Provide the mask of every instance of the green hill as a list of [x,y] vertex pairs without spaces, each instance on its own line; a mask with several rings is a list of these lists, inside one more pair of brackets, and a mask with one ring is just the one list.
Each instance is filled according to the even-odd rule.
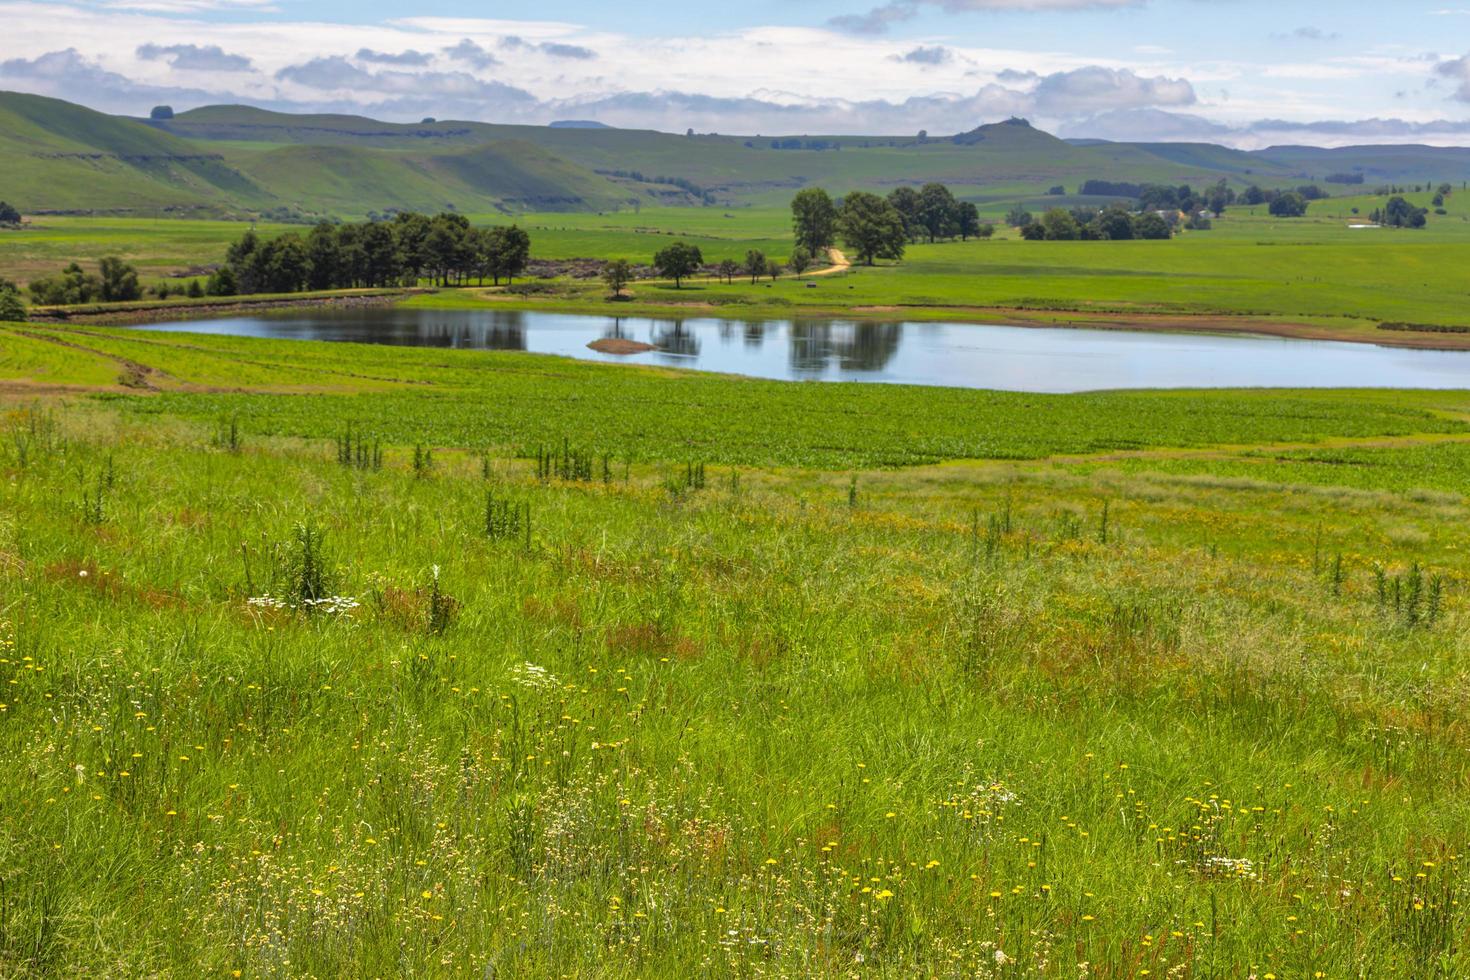
[[89,209],[185,209],[226,205],[254,207],[270,196],[228,165],[219,151],[128,121],[59,100],[15,93],[0,93],[0,157],[7,163],[0,177],[0,195],[30,211]]
[[1328,148],[1305,146],[1275,146],[1255,153],[1258,158],[1317,177],[1335,173],[1362,173],[1367,183],[1386,181],[1415,182],[1470,181],[1470,148],[1405,144]]
[[122,213],[276,214],[362,216],[375,210],[455,208],[465,212],[604,211],[651,205],[782,205],[800,186],[822,185],[837,193],[942,180],[974,202],[1034,201],[1057,184],[1072,192],[1087,179],[1198,185],[1223,178],[1235,185],[1283,186],[1337,172],[1363,172],[1370,179],[1462,180],[1470,176],[1470,150],[1425,147],[1277,148],[1253,153],[1207,144],[1064,141],[1014,118],[951,136],[686,136],[637,130],[502,125],[459,121],[401,124],[350,115],[281,113],[245,106],[212,106],[192,110],[165,121],[125,119],[39,96],[0,93],[0,152],[8,166],[0,178],[0,196],[31,212],[92,210]]

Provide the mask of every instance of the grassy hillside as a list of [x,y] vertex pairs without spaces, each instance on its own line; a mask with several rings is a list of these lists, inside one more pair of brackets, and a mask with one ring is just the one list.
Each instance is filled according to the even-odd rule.
[[1362,172],[1368,185],[1379,182],[1419,183],[1449,181],[1456,184],[1470,180],[1470,148],[1411,145],[1367,145],[1339,148],[1325,148],[1305,146],[1270,147],[1253,155],[1278,166],[1286,166],[1319,178],[1335,173]]
[[1179,183],[1227,178],[1236,181],[1252,164],[1263,181],[1286,177],[1286,171],[1223,148],[1214,148],[1214,161],[1177,161],[1138,145],[1112,143],[1080,148],[1029,126],[1002,123],[982,126],[959,139],[936,138],[920,142],[914,137],[818,137],[827,149],[772,149],[784,137],[682,136],[645,131],[567,129],[460,122],[389,124],[354,116],[280,114],[247,107],[220,106],[192,110],[162,124],[168,131],[203,141],[237,141],[393,148],[437,146],[446,149],[496,139],[525,140],[591,169],[680,177],[725,197],[749,203],[770,203],[806,184],[823,184],[836,191],[938,180],[973,192],[1000,187],[1036,194],[1055,183],[1076,184],[1091,178]]
[[[516,356],[5,327],[0,333],[0,475],[0,853],[3,857],[0,975],[420,976],[1457,977],[1470,973],[1470,812],[1465,651],[1469,464],[1464,393],[1222,393],[1041,398],[849,385],[784,385]],[[565,438],[595,458],[592,480],[540,479],[524,452]],[[50,395],[35,382],[100,386],[137,364],[162,394]],[[865,467],[968,455],[1024,458],[876,470]],[[332,443],[352,426],[368,440],[360,468]]]
[[1384,147],[1330,151],[1288,147],[1252,154],[1205,144],[1066,142],[1017,121],[985,125],[955,137],[802,136],[793,150],[785,137],[681,136],[648,131],[511,126],[455,121],[402,125],[347,115],[291,115],[242,106],[206,106],[165,121],[122,120],[52,99],[0,92],[0,148],[13,163],[1,190],[26,210],[210,210],[221,213],[280,208],[306,215],[360,216],[374,209],[455,207],[465,211],[572,210],[594,211],[646,205],[701,203],[700,193],[712,194],[722,205],[782,205],[796,188],[817,183],[837,192],[940,180],[983,205],[1035,200],[1057,183],[1074,192],[1085,179],[1204,184],[1223,178],[1234,184],[1289,185],[1305,176],[1352,170],[1397,177],[1416,169],[1450,181],[1470,176],[1470,152]]
[[0,195],[28,211],[92,208],[105,210],[168,209],[258,205],[270,199],[268,194],[225,163],[218,152],[125,119],[116,118],[59,100],[15,93],[0,93],[0,155],[7,165],[0,175]]
[[630,201],[608,180],[560,159],[534,145],[518,141],[500,141],[440,154],[377,150],[362,147],[300,144],[230,152],[229,156],[236,166],[263,186],[271,187],[280,200],[300,209],[353,216],[395,208],[436,212],[447,208],[469,211],[538,210],[596,210],[628,205]]

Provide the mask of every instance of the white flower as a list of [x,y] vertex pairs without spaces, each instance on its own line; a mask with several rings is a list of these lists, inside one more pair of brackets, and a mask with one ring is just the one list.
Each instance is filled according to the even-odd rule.
[[558,682],[545,668],[530,662],[525,662],[511,669],[512,676],[516,683],[522,687],[534,689],[548,688],[557,686]]
[[997,966],[1004,966],[1011,961],[1011,958],[1000,949],[996,949],[993,955],[994,961]]

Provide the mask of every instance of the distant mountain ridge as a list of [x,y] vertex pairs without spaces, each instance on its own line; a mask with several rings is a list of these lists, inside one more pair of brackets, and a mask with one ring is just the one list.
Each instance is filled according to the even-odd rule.
[[1287,185],[1336,173],[1362,173],[1366,180],[1470,180],[1470,150],[1426,147],[1277,148],[1252,153],[1206,143],[1130,143],[1062,140],[1015,118],[948,136],[760,136],[684,135],[614,128],[588,120],[565,120],[550,126],[501,125],[467,121],[386,122],[353,115],[283,113],[241,105],[208,106],[154,121],[116,117],[52,98],[0,92],[0,197],[31,213],[69,211],[136,213],[357,217],[399,209],[456,209],[469,213],[565,210],[611,210],[650,205],[781,204],[799,187],[821,184],[836,193],[942,181],[976,201],[1028,199],[1091,179],[1135,182]]

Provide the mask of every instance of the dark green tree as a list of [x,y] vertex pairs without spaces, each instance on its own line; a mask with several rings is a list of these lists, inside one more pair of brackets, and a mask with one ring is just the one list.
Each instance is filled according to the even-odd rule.
[[0,322],[24,322],[27,318],[26,308],[16,284],[4,278],[0,278]]
[[1149,212],[1142,215],[1137,221],[1135,234],[1138,239],[1159,240],[1172,238],[1172,230],[1169,224],[1162,216],[1155,212]]
[[765,254],[759,250],[752,249],[747,251],[742,269],[749,276],[753,286],[759,277],[765,274],[767,263]]
[[611,299],[620,299],[623,290],[632,279],[632,270],[628,260],[620,258],[609,262],[605,265],[601,273],[601,279],[608,287],[611,292]]
[[955,233],[958,225],[958,203],[949,189],[941,183],[930,183],[923,186],[919,193],[919,203],[918,222],[932,244],[938,238],[949,237]]
[[1076,219],[1067,210],[1060,208],[1052,208],[1047,211],[1041,222],[1047,240],[1077,240],[1080,236],[1080,227]]
[[891,202],[869,192],[855,191],[846,196],[839,211],[838,228],[844,242],[855,254],[856,260],[870,266],[878,259],[898,260],[902,258],[908,237],[903,217]]
[[788,266],[799,279],[812,264],[812,254],[803,246],[797,246],[792,252],[788,259]]
[[981,224],[977,206],[972,202],[965,201],[959,203],[956,211],[957,231],[963,242],[980,234]]
[[831,246],[835,242],[837,213],[836,208],[831,198],[825,190],[813,187],[804,189],[796,194],[791,203],[793,226],[796,244],[814,255]]
[[9,226],[15,226],[20,224],[22,220],[22,216],[18,209],[6,201],[0,201],[0,225]]
[[1307,212],[1307,201],[1301,194],[1294,192],[1285,192],[1277,196],[1270,202],[1269,211],[1272,216],[1290,218],[1303,217]]
[[703,266],[703,257],[700,248],[681,241],[673,244],[655,254],[653,261],[654,266],[664,277],[674,279],[677,288],[682,288],[682,279],[695,274]]
[[137,300],[143,296],[136,268],[115,256],[108,256],[100,260],[100,298],[105,302],[121,302]]
[[908,240],[917,240],[923,230],[922,217],[922,202],[919,192],[910,187],[902,186],[894,189],[887,197],[888,202],[900,217]]

